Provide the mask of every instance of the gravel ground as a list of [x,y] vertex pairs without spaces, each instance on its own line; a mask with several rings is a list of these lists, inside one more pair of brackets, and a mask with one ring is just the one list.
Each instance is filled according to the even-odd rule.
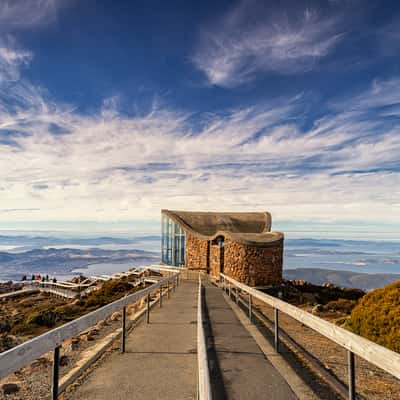
[[[327,368],[332,372],[343,382],[347,383],[347,351],[340,346],[288,316],[280,312],[279,317],[279,322],[280,328],[288,334],[299,344],[305,348]],[[356,390],[364,399],[379,400],[400,400],[400,381],[372,364],[356,356],[355,358],[356,374]],[[272,308],[257,301],[255,301],[256,308],[260,311],[272,321],[274,317]]]

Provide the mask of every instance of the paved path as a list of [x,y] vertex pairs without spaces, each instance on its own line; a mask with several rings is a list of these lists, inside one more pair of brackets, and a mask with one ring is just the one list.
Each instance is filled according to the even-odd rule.
[[77,391],[74,395],[74,399],[87,400],[166,399],[183,400],[196,398],[197,388],[196,320],[197,314],[197,295],[198,285],[197,281],[187,281],[181,280],[181,284],[168,301],[164,295],[162,309],[157,305],[152,309],[149,326],[144,321],[131,332],[127,338],[125,354],[114,352],[99,365]]
[[210,327],[208,336],[211,370],[211,377],[214,399],[245,400],[258,400],[262,399],[281,400],[293,400],[297,399],[286,382],[265,357],[253,338],[236,316],[224,297],[222,290],[204,280],[205,288],[205,298],[208,312]]

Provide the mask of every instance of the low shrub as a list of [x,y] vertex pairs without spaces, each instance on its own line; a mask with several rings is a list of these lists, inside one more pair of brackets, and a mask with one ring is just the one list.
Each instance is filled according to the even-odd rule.
[[357,306],[353,310],[349,319],[346,324],[346,327],[356,333],[395,351],[400,352],[400,280],[384,287],[370,292],[362,298]]
[[356,307],[357,303],[357,301],[356,300],[352,300],[340,298],[338,300],[330,301],[324,306],[324,309],[328,311],[337,311],[342,312],[346,314],[351,314],[352,310]]

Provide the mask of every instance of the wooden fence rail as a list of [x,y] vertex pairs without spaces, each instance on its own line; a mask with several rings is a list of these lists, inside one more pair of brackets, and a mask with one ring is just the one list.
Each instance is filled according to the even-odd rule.
[[239,289],[249,295],[249,317],[251,318],[252,297],[274,308],[275,322],[275,346],[277,350],[279,344],[278,337],[279,333],[278,316],[278,311],[282,312],[286,314],[317,332],[348,350],[349,384],[349,399],[355,399],[355,383],[354,354],[355,354],[387,372],[400,380],[400,354],[375,343],[307,312],[286,302],[241,283],[230,277],[220,274],[223,287],[228,289],[230,295],[233,286],[237,297]]

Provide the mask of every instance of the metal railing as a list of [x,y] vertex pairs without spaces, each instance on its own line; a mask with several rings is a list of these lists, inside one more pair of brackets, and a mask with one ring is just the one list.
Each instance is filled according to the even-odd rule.
[[20,369],[49,351],[54,351],[53,364],[53,373],[52,396],[53,400],[57,399],[58,395],[59,369],[60,350],[62,343],[76,336],[83,331],[89,328],[117,311],[122,310],[121,352],[125,352],[126,320],[126,307],[131,304],[145,297],[147,298],[147,306],[146,319],[148,324],[150,321],[150,297],[151,293],[158,289],[160,290],[160,305],[162,305],[162,288],[167,286],[167,295],[169,299],[169,290],[174,290],[179,283],[179,273],[174,273],[173,275],[163,278],[149,287],[110,303],[96,310],[34,338],[0,354],[0,379]]
[[230,277],[220,273],[222,286],[232,300],[232,288],[235,287],[235,298],[237,303],[239,300],[238,288],[248,295],[248,301],[249,319],[252,320],[252,302],[253,298],[269,305],[274,308],[274,338],[275,350],[279,353],[279,311],[284,313],[343,347],[348,351],[348,398],[352,400],[356,399],[355,374],[355,370],[354,355],[357,355],[399,379],[400,379],[400,354],[386,348],[329,322],[286,302],[241,283]]
[[208,363],[207,348],[204,329],[203,322],[203,311],[202,284],[200,274],[199,277],[198,299],[197,312],[197,337],[198,371],[198,400],[212,400],[211,388],[209,370]]

